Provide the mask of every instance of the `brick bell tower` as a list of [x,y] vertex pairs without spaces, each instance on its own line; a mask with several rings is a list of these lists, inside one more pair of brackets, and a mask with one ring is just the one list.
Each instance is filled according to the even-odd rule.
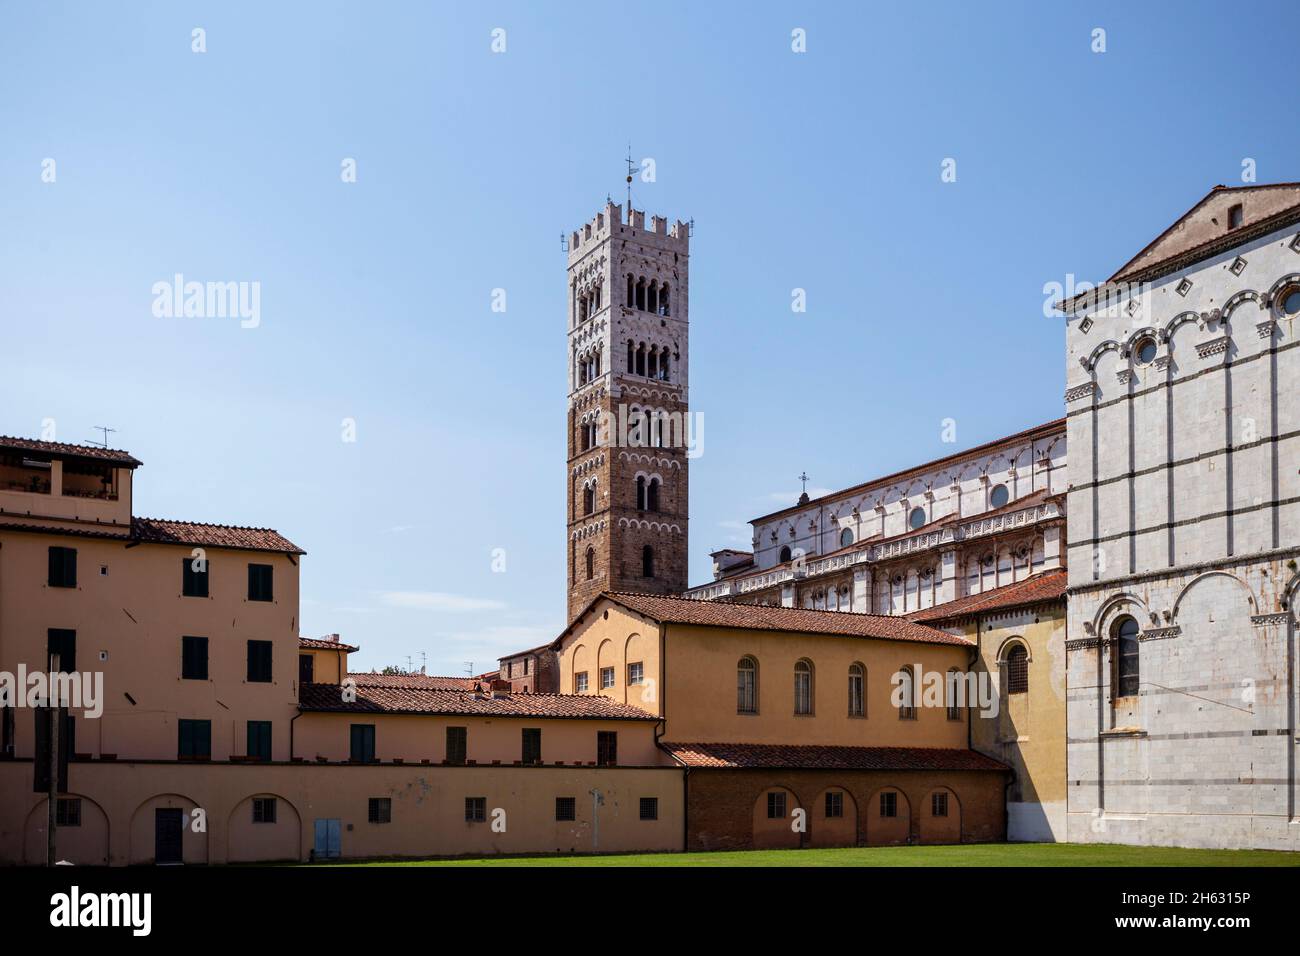
[[687,588],[688,522],[688,448],[698,434],[688,414],[688,225],[654,216],[647,229],[644,212],[629,208],[625,221],[622,206],[608,201],[604,209],[569,238],[568,271],[568,616],[570,621],[602,590],[618,590],[677,595]]

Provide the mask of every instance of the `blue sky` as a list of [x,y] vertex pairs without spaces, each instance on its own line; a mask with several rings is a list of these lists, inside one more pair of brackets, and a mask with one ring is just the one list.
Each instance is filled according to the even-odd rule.
[[[956,450],[941,442],[941,420],[955,418],[961,448],[1062,415],[1063,323],[1043,315],[1044,283],[1103,279],[1217,183],[1240,184],[1246,158],[1262,183],[1300,179],[1292,39],[1300,22],[1295,3],[1219,4],[632,4],[628,3],[7,4],[0,8],[0,433],[35,436],[53,418],[59,441],[86,441],[102,423],[138,458],[136,514],[277,528],[303,547],[302,633],[338,632],[364,649],[352,666],[372,668],[426,654],[431,673],[489,669],[498,655],[552,638],[564,625],[565,258],[558,239],[622,193],[622,156],[655,159],[656,182],[635,185],[637,208],[695,222],[691,279],[691,401],[706,420],[705,449],[691,470],[691,583],[709,578],[709,550],[749,543],[748,519],[793,502],[804,468],[812,491],[844,486]],[[179,273],[199,281],[260,282],[260,325],[243,329],[236,318],[156,318],[152,285]],[[807,312],[791,312],[791,289],[806,289]],[[806,30],[807,53],[791,52],[793,29]],[[356,159],[357,182],[341,182],[343,159]],[[191,52],[193,28],[206,31],[206,53]],[[505,548],[506,573],[492,572],[492,549]],[[490,310],[494,288],[507,290],[505,313]],[[342,441],[342,419],[356,420],[356,442]],[[956,182],[941,182],[941,163],[956,160]],[[493,29],[505,29],[505,53],[491,52]],[[1105,29],[1105,53],[1091,51],[1095,28]]]

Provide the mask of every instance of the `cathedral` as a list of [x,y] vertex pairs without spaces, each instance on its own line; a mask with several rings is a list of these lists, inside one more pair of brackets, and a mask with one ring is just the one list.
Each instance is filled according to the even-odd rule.
[[[569,631],[576,633],[603,593],[678,595],[691,601],[896,619],[960,636],[969,644],[968,672],[986,679],[994,706],[971,713],[969,747],[1007,767],[1006,838],[1291,849],[1300,847],[1297,774],[1297,627],[1293,601],[1300,583],[1300,416],[1294,324],[1300,312],[1300,183],[1214,189],[1101,285],[1056,304],[1066,324],[1063,418],[753,518],[752,549],[714,552],[712,581],[687,587],[687,459],[681,444],[655,430],[628,442],[601,420],[626,415],[680,422],[687,414],[688,230],[612,205],[572,236],[569,257]],[[561,637],[556,678],[561,684],[586,674]],[[866,742],[866,728],[848,728],[842,743]],[[736,674],[741,691],[753,680],[742,657]],[[855,672],[849,667],[849,713],[854,714]],[[796,715],[803,677],[794,664]],[[587,693],[586,680],[559,689]]]

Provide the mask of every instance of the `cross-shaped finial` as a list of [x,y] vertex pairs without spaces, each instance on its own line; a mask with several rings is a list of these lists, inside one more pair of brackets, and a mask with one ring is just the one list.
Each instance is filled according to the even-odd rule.
[[802,483],[802,492],[806,493],[806,483],[808,479],[807,475],[805,470],[799,477]]

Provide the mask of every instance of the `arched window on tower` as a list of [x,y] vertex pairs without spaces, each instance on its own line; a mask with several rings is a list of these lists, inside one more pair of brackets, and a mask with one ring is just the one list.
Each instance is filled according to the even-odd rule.
[[646,348],[645,343],[639,343],[636,353],[636,363],[635,374],[643,376],[646,374]]
[[646,485],[646,480],[644,476],[636,476],[636,507],[637,511],[645,511],[647,502]]
[[652,546],[647,545],[642,548],[642,578],[652,578],[655,576],[654,571],[654,550]]
[[645,311],[646,305],[646,294],[647,290],[645,277],[641,277],[638,281],[635,288],[636,297],[635,306],[637,310]]
[[579,297],[579,313],[578,317],[579,323],[584,322],[589,316],[589,299],[585,294]]
[[587,484],[584,488],[584,513],[589,516],[595,512],[596,492],[595,482]]
[[669,353],[666,348],[661,351],[659,362],[659,379],[665,382],[669,381]]
[[626,277],[627,294],[626,297],[626,306],[633,309],[635,300],[634,295],[634,279],[633,275],[629,273]]
[[659,298],[659,315],[666,317],[670,316],[669,288],[666,283],[661,286]]
[[660,510],[659,503],[660,480],[656,478],[651,478],[646,489],[646,510],[656,513]]
[[650,280],[647,291],[647,304],[646,311],[657,314],[658,309],[657,302],[657,295],[658,289],[656,280]]
[[657,346],[652,346],[649,351],[647,366],[647,376],[653,379],[658,377],[658,350]]
[[626,371],[630,374],[634,373],[635,365],[635,345],[633,340],[627,340],[627,366]]
[[594,572],[595,552],[593,547],[589,547],[586,552],[585,560],[586,564],[586,580],[594,580]]

